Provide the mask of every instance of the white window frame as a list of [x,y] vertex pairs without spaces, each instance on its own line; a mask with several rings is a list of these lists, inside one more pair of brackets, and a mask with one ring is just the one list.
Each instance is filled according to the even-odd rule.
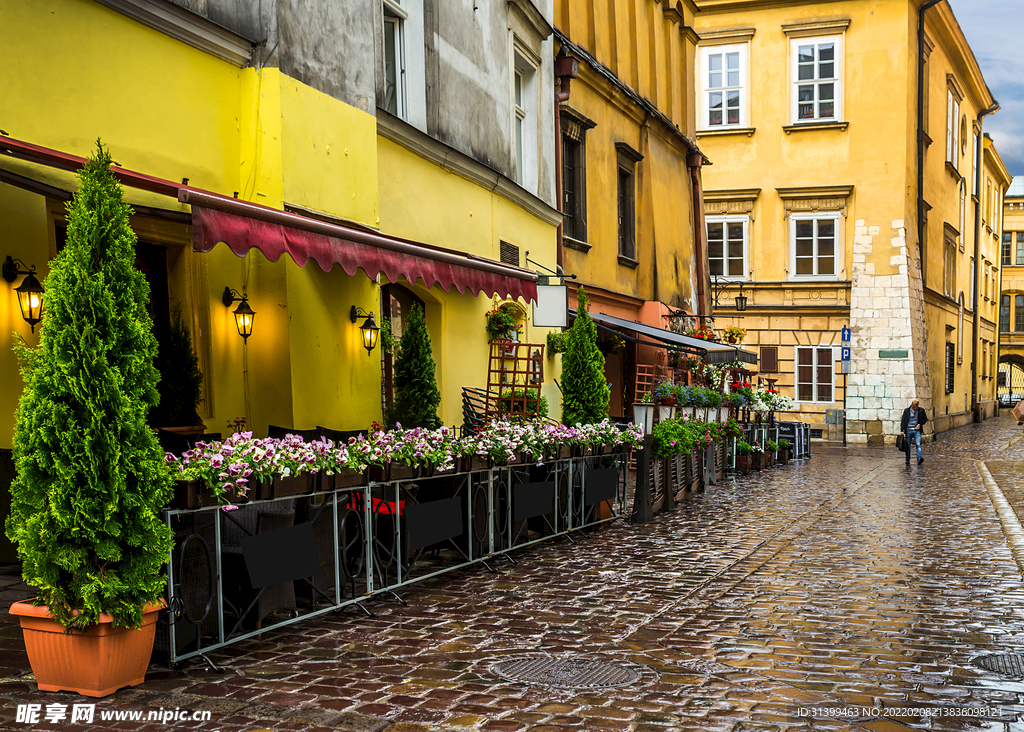
[[[826,211],[824,212],[792,212],[789,217],[789,280],[804,281],[835,281],[839,279],[839,274],[845,266],[845,260],[843,243],[844,235],[842,224],[842,214],[838,211]],[[835,222],[834,235],[834,274],[796,274],[796,222],[807,220],[831,220]],[[815,237],[814,246],[815,269],[817,269],[817,251],[818,241]]]
[[946,140],[946,162],[952,162],[952,155],[953,143],[952,145],[954,124],[953,123],[953,112],[954,96],[952,90],[948,88],[947,93],[947,109]]
[[[537,88],[538,64],[533,61],[519,44],[513,42],[513,60],[510,89],[513,163],[515,168],[516,182],[530,192],[537,193],[539,175],[538,150],[538,93]],[[517,78],[520,83],[520,99],[516,99]],[[521,129],[521,136],[517,134]]]
[[[399,0],[381,0],[384,12],[383,21],[383,42],[385,70],[385,95],[384,106],[385,110],[404,120],[408,120],[409,115],[408,94],[408,63],[406,53],[406,22],[408,18],[408,13],[401,5]],[[387,94],[388,79],[387,74],[387,39],[389,35],[389,26],[395,36],[394,40],[396,72],[395,85],[395,94],[396,108],[394,112],[388,109]]]
[[[798,404],[836,404],[836,386],[835,369],[836,353],[834,347],[827,345],[820,345],[816,346],[794,346],[794,382],[794,401]],[[812,382],[813,400],[800,400],[800,387],[801,383],[799,374],[800,364],[800,350],[810,350],[813,355],[811,368],[815,378]],[[830,376],[831,400],[819,400],[817,374],[818,369],[827,365],[819,362],[819,350],[827,350],[829,354],[828,371]]]
[[961,124],[960,101],[952,90],[948,90],[947,117],[947,162],[951,163],[955,169],[959,172],[959,161],[961,154],[960,128]]
[[731,280],[748,280],[749,244],[749,215],[719,215],[705,217],[705,239],[708,244],[709,262],[709,273],[710,271],[710,241],[706,227],[711,224],[723,224],[723,266],[728,258],[726,255],[728,242],[727,234],[729,223],[743,223],[743,240],[742,269],[739,275],[728,274],[724,272],[725,266],[720,277]]
[[[844,35],[808,38],[794,38],[790,40],[791,119],[793,124],[818,124],[832,122],[839,122],[843,121]],[[815,46],[815,74],[818,74],[818,46],[832,42],[835,46],[834,57],[834,76],[828,79],[799,80],[799,47],[811,45]],[[834,114],[830,117],[818,117],[818,90],[821,83],[834,83]],[[813,84],[815,89],[815,117],[801,119],[799,115],[799,86]]]
[[[701,48],[700,61],[701,113],[701,129],[708,130],[733,129],[749,127],[749,43],[740,44],[705,46]],[[710,121],[711,106],[710,97],[712,93],[723,93],[723,105],[726,92],[739,90],[739,121],[731,124],[727,122],[726,107],[722,106],[723,120],[721,124],[712,125]],[[712,89],[710,85],[710,56],[721,54],[723,58],[723,86]],[[726,54],[737,53],[739,57],[739,85],[727,85]]]
[[972,158],[972,168],[971,175],[972,179],[971,186],[974,196],[979,196],[979,179],[978,172],[979,150],[979,134],[975,130],[973,133]]

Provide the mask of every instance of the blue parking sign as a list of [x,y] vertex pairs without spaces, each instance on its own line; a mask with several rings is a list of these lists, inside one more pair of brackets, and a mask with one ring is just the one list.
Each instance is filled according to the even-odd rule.
[[841,361],[851,361],[851,348],[847,347],[842,347],[842,352]]

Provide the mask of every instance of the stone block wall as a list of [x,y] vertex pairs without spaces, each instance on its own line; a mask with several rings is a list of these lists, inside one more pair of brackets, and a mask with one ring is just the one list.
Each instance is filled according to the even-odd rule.
[[[855,226],[851,295],[852,367],[847,395],[848,441],[856,443],[891,441],[898,430],[902,412],[914,398],[919,399],[922,407],[932,413],[925,334],[924,300],[919,263],[907,247],[905,221],[893,220],[888,237],[883,236],[879,226],[867,226],[865,220],[856,220]],[[906,359],[880,358],[880,351],[907,351]]]

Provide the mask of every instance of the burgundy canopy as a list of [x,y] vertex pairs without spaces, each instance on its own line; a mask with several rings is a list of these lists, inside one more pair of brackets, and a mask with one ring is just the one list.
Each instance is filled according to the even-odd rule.
[[453,286],[461,293],[507,296],[516,299],[521,297],[528,302],[537,298],[537,276],[535,272],[459,252],[441,249],[391,237],[374,232],[330,223],[216,195],[181,188],[177,199],[192,206],[193,249],[198,252],[209,252],[220,242],[225,242],[236,255],[242,256],[255,247],[270,261],[277,261],[286,251],[298,266],[304,266],[312,258],[325,273],[337,264],[351,277],[361,268],[372,280],[379,272],[390,282],[397,282],[399,275],[413,283],[420,279],[426,287],[440,286],[446,293]]

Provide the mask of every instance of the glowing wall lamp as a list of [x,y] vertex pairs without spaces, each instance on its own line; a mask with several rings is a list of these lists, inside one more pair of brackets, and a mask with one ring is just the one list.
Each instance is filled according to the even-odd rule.
[[25,275],[23,282],[15,289],[18,299],[23,319],[30,325],[31,330],[34,334],[34,325],[41,321],[42,311],[43,288],[35,275],[35,265],[27,268],[25,263],[10,256],[7,256],[2,266],[2,277],[11,284],[19,276]]
[[247,300],[247,295],[238,293],[238,292],[226,286],[222,297],[222,301],[225,307],[229,307],[235,302],[239,302],[238,306],[233,312],[236,323],[236,327],[239,334],[243,339],[243,343],[247,342],[248,337],[252,334],[253,321],[256,313],[250,307]]
[[365,317],[365,320],[360,327],[363,345],[370,356],[376,346],[380,330],[375,321],[375,315],[371,312],[368,313],[361,308],[352,305],[350,316],[352,323],[356,323],[359,317]]

